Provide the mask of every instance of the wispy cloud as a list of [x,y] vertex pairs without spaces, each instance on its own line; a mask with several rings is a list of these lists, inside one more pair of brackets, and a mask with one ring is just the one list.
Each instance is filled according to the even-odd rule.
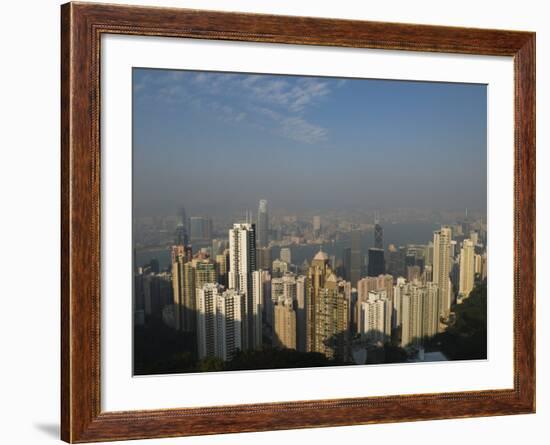
[[326,139],[328,133],[326,129],[320,126],[313,124],[298,116],[286,116],[269,108],[263,107],[258,107],[253,109],[256,115],[262,116],[269,120],[277,124],[275,127],[277,133],[289,139],[310,144],[320,142]]
[[289,117],[282,120],[282,130],[284,135],[289,138],[298,141],[304,142],[311,144],[325,140],[327,135],[327,130],[319,126],[310,123],[299,117]]
[[328,130],[315,122],[311,122],[308,113],[331,94],[331,86],[338,88],[346,81],[334,83],[319,78],[295,78],[258,75],[244,75],[240,74],[175,71],[164,71],[142,76],[134,88],[135,93],[142,94],[151,88],[156,89],[156,97],[166,103],[184,102],[191,106],[208,109],[215,118],[228,122],[247,124],[270,131],[288,139],[311,144],[317,143],[327,138]]

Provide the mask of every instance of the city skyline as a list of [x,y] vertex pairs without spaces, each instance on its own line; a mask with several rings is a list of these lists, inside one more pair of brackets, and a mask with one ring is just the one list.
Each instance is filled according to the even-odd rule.
[[[449,207],[485,210],[486,206],[486,89],[485,85],[289,76],[237,74],[166,70],[134,69],[134,208],[137,215],[169,214],[183,202],[196,213],[213,215],[230,211],[241,212],[255,208],[258,194],[272,203],[274,208],[298,209],[344,209],[348,207],[375,209],[410,207],[438,210]],[[255,184],[253,192],[243,187],[243,178]]]
[[[295,351],[303,367],[311,359],[311,366],[367,364],[367,357],[374,353],[374,363],[458,359],[452,347],[442,346],[458,322],[467,326],[466,337],[472,337],[469,318],[462,319],[461,309],[472,312],[466,317],[485,317],[478,307],[485,291],[487,274],[486,227],[482,222],[466,219],[451,226],[444,226],[433,232],[433,239],[427,243],[387,248],[373,247],[368,250],[368,269],[357,229],[351,232],[350,260],[341,262],[320,249],[310,260],[292,271],[292,247],[280,249],[279,258],[264,266],[258,257],[263,249],[272,249],[273,244],[268,234],[265,248],[257,245],[257,224],[253,222],[236,222],[229,230],[227,240],[213,238],[211,247],[195,249],[175,243],[171,247],[172,273],[162,272],[156,259],[137,269],[135,327],[138,331],[150,325],[155,318],[171,328],[176,336],[186,340],[185,354],[196,355],[191,370],[214,371],[233,367],[235,362],[247,369],[261,369],[265,367],[296,367],[281,351]],[[484,359],[486,346],[476,343],[486,337],[486,320],[482,334],[462,352],[462,359]],[[374,245],[383,245],[383,228],[377,218],[372,236]],[[256,222],[261,223],[263,213],[269,213],[268,202],[260,199]],[[323,234],[322,226],[315,217],[309,236],[317,237]],[[373,251],[382,254],[375,259],[376,269],[371,265]],[[259,362],[275,354],[275,363]],[[424,348],[429,350],[432,358],[425,358]],[[175,232],[176,240],[181,239],[179,229]],[[170,293],[168,284],[171,280],[173,289]],[[138,374],[144,373],[140,362]],[[441,347],[449,356],[442,354]]]

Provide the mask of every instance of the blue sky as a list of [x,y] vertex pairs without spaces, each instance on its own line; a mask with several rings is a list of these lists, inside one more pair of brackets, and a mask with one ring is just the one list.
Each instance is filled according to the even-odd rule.
[[133,75],[134,201],[137,214],[172,214],[182,204],[193,213],[211,214],[256,207],[260,198],[268,199],[271,206],[289,209],[321,209],[422,207],[430,210],[468,208],[485,210],[486,206],[486,85],[243,74],[134,68]]

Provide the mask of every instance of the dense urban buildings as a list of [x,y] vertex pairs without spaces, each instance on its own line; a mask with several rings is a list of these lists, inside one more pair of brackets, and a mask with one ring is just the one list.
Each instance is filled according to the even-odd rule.
[[[188,243],[168,245],[168,263],[165,267],[154,257],[145,264],[136,264],[135,289],[135,324],[144,326],[151,317],[160,317],[166,325],[191,339],[187,348],[201,361],[213,359],[229,362],[242,351],[259,351],[271,348],[294,350],[303,354],[320,354],[336,364],[358,363],[358,352],[388,346],[402,348],[413,362],[433,336],[443,333],[453,321],[453,306],[464,303],[477,285],[485,281],[487,272],[486,227],[482,220],[468,221],[466,231],[461,223],[445,224],[434,230],[424,244],[417,242],[397,246],[391,242],[385,250],[382,244],[383,222],[377,218],[372,228],[372,237],[356,227],[338,229],[345,241],[340,250],[329,254],[323,247],[333,230],[330,224],[322,227],[316,217],[299,239],[294,239],[297,220],[288,218],[275,223],[268,217],[266,200],[261,200],[256,222],[245,212],[245,222],[234,222],[227,228],[225,238],[219,230],[210,234],[212,240],[204,247],[194,248],[180,220],[175,223],[175,240]],[[267,239],[262,247],[257,246],[259,224],[277,229],[285,238]],[[306,254],[309,247],[317,246],[317,251]]]

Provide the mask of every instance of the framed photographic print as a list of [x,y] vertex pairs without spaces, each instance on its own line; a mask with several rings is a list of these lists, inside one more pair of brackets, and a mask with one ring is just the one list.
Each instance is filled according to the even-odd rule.
[[528,413],[535,411],[535,34],[524,32],[96,4],[69,3],[62,6],[62,439],[69,443]]

